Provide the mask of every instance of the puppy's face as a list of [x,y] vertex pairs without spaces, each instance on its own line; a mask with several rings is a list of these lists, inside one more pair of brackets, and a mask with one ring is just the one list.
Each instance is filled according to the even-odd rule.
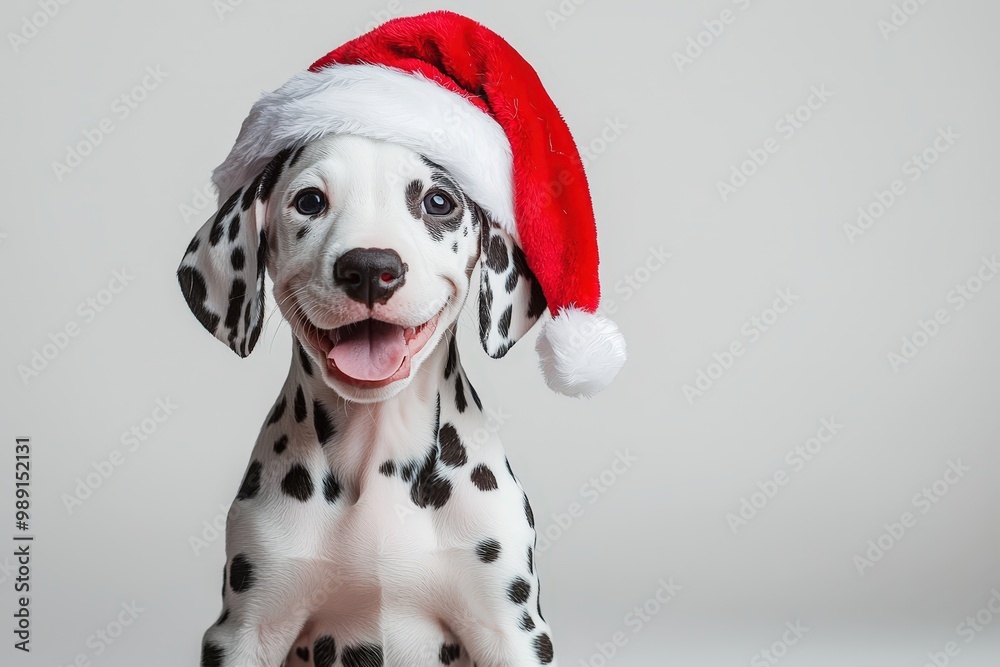
[[486,216],[444,168],[399,145],[348,135],[329,135],[297,149],[280,151],[253,179],[236,189],[196,234],[187,248],[178,271],[180,287],[190,309],[205,328],[242,357],[253,351],[263,329],[265,308],[265,271],[272,275],[278,307],[326,383],[346,399],[361,402],[381,401],[400,392],[413,377],[458,317],[470,289],[470,276],[481,257],[478,318],[480,343],[491,357],[501,358],[546,310],[546,300],[515,238]]
[[478,207],[468,199],[451,176],[413,151],[393,144],[339,134],[318,140],[292,155],[276,183],[267,205],[268,269],[274,281],[276,302],[301,344],[318,365],[326,382],[344,397],[358,401],[381,401],[404,388],[459,314],[469,291],[469,280],[479,252],[480,216]]

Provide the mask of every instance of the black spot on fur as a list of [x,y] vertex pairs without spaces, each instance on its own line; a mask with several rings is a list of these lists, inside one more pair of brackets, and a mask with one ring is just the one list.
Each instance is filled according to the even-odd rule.
[[301,660],[305,662],[309,662],[309,654],[310,656],[309,648],[305,646],[300,646],[295,649],[296,654],[299,658]]
[[457,345],[454,334],[450,338],[448,346],[448,353],[444,378],[448,380],[454,371],[457,365],[458,358],[457,351]]
[[307,406],[303,390],[300,384],[297,389],[294,404],[294,410],[295,420],[297,423],[301,423],[307,418]]
[[334,638],[330,636],[324,636],[317,639],[314,644],[313,650],[315,667],[332,667],[336,659],[336,644]]
[[457,240],[455,243],[454,241],[451,248],[453,253],[457,253],[458,251],[458,245]]
[[246,282],[240,278],[235,278],[232,283],[228,299],[229,305],[225,320],[225,324],[230,330],[230,341],[232,342],[236,334],[240,320],[244,300],[246,296]]
[[414,504],[422,508],[430,506],[439,509],[445,505],[450,498],[452,489],[450,481],[441,476],[438,467],[437,448],[432,445],[426,458],[411,487],[411,499]]
[[298,347],[299,357],[301,365],[305,373],[309,376],[313,375],[312,365],[308,354],[303,346],[299,343]]
[[507,247],[502,238],[498,235],[491,235],[487,249],[486,260],[486,265],[496,273],[503,273],[507,268],[509,264],[509,257],[507,251]]
[[205,643],[202,648],[201,661],[200,660],[201,667],[222,667],[225,654],[224,649],[219,645],[212,643]]
[[479,396],[471,382],[469,382],[469,389],[473,399],[478,409],[482,412],[482,404]]
[[293,155],[288,165],[289,168],[294,167],[297,162],[300,158],[306,147],[307,146],[303,145],[298,148]]
[[498,323],[498,331],[502,337],[507,338],[508,336],[512,318],[512,304],[507,306]]
[[460,414],[464,412],[467,406],[467,401],[465,396],[463,382],[461,372],[456,375],[456,406]]
[[488,277],[483,275],[481,279],[481,291],[479,303],[479,320],[480,338],[483,345],[486,346],[488,341],[491,324],[491,313],[493,296]]
[[522,616],[519,623],[519,626],[522,630],[530,632],[535,628],[535,624],[533,620],[528,612],[523,612]]
[[256,496],[260,488],[262,465],[260,461],[254,459],[249,466],[238,492],[237,500],[251,499]]
[[423,183],[419,179],[415,179],[408,184],[405,191],[406,202],[408,210],[415,219],[422,220],[421,197],[423,190]]
[[524,508],[527,520],[530,527],[533,528],[535,527],[534,515],[527,496],[525,493],[524,498]]
[[209,241],[212,246],[217,245],[223,235],[224,229],[224,220],[234,208],[241,195],[242,189],[233,193],[226,201],[217,213],[210,231]]
[[[257,265],[258,279],[262,281],[266,270],[266,261],[268,246],[268,239],[265,231],[261,230],[258,238],[257,259]],[[260,311],[263,312],[263,290],[260,290],[260,302],[261,306]]]
[[529,276],[533,275],[528,265],[526,256],[522,249],[516,244],[512,244],[511,255],[513,266],[513,273],[520,275]]
[[273,447],[276,454],[280,454],[286,449],[289,439],[287,435],[281,435],[275,442]]
[[215,625],[220,626],[225,623],[228,619],[230,614],[230,610],[224,609],[219,619],[217,621]]
[[396,464],[392,460],[388,460],[381,464],[379,468],[379,472],[384,476],[391,477],[395,474],[396,470]]
[[534,643],[535,653],[542,665],[552,663],[554,653],[553,652],[553,647],[549,636],[545,633],[544,633],[535,638]]
[[344,648],[342,655],[342,663],[343,667],[383,667],[383,656],[381,646],[372,644],[366,644],[357,646]]
[[282,480],[281,487],[284,493],[300,501],[305,501],[309,499],[313,492],[313,483],[308,470],[300,464],[294,464]]
[[337,477],[331,472],[328,472],[323,479],[323,496],[328,503],[335,503],[340,496],[340,482],[337,481]]
[[229,226],[228,238],[230,242],[234,242],[238,238],[240,230],[241,222],[241,218],[239,214],[237,214],[231,219]]
[[441,461],[449,466],[458,467],[465,465],[468,460],[466,450],[456,430],[452,424],[447,423],[441,426],[439,433],[440,449]]
[[259,173],[258,175],[251,183],[243,194],[241,204],[241,210],[245,211],[249,209],[253,204],[259,191],[261,176]]
[[528,570],[530,574],[534,574],[533,557],[533,550],[530,545],[527,549],[527,558]]
[[489,491],[498,489],[497,481],[493,472],[484,464],[480,464],[475,467],[471,474],[471,479],[477,488],[483,491]]
[[444,643],[442,646],[439,653],[439,659],[442,664],[449,665],[460,657],[461,653],[461,649],[460,645]]
[[519,280],[520,276],[516,268],[510,272],[505,282],[505,290],[507,294],[511,294],[515,290]]
[[237,593],[241,593],[251,588],[255,582],[255,578],[254,569],[251,563],[243,553],[235,555],[230,565],[230,577],[229,575],[230,588]]
[[268,201],[281,175],[284,163],[291,153],[291,148],[286,148],[278,153],[267,165],[261,174],[259,197],[264,202]]
[[214,334],[221,317],[209,310],[205,304],[207,297],[207,286],[203,276],[196,268],[187,266],[179,269],[177,275],[181,290],[191,310],[201,324],[210,332]]
[[273,409],[270,417],[267,423],[268,425],[272,425],[278,422],[283,415],[287,405],[287,400],[283,395],[280,400],[276,404]]
[[185,255],[192,254],[196,252],[200,245],[200,240],[196,235],[190,242],[185,252]]
[[307,225],[302,225],[296,233],[296,240],[300,240],[305,237],[306,233],[307,235],[311,228]]
[[532,279],[531,284],[531,294],[527,314],[530,319],[537,319],[544,311],[547,304],[545,297],[540,285],[536,279]]
[[326,444],[335,434],[335,427],[326,409],[320,401],[315,400],[313,404],[313,416],[314,426],[319,443],[322,445]]
[[226,567],[224,563],[223,570],[223,576],[222,593],[223,601],[225,598],[227,583],[227,576]]
[[478,544],[476,548],[477,557],[484,563],[491,563],[497,560],[500,556],[501,546],[497,540],[493,539],[488,539]]
[[403,480],[410,483],[413,479],[418,469],[418,465],[416,461],[411,461],[400,467],[400,475]]
[[238,271],[242,271],[245,265],[245,253],[241,247],[235,247],[231,254],[231,264],[234,270]]
[[529,582],[521,577],[517,577],[509,584],[508,591],[508,598],[516,604],[525,604],[529,599],[531,591],[531,586]]

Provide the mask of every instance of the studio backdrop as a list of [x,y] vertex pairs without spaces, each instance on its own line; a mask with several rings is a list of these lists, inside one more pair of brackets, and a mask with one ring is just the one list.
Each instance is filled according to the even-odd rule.
[[187,0],[167,4],[101,1],[15,0],[3,6],[3,214],[0,225],[4,360],[0,377],[0,609],[5,620],[0,664],[38,666],[197,665],[202,633],[218,617],[226,515],[244,474],[256,435],[284,379],[293,350],[289,328],[271,306],[254,355],[242,360],[205,334],[184,302],[174,274],[190,238],[217,208],[210,172],[225,158],[252,103],[323,54],[392,18],[448,8],[480,21],[509,41],[534,66],[577,140],[591,188],[601,251],[602,313],[619,323],[631,358],[610,388],[588,400],[550,393],[536,365],[534,329],[500,361],[488,358],[479,345],[474,301],[460,320],[458,339],[464,367],[535,509],[542,602],[562,666],[769,665],[816,667],[987,667],[1000,662],[1000,409],[1000,227],[997,223],[1000,5],[989,1],[519,0],[506,2]]

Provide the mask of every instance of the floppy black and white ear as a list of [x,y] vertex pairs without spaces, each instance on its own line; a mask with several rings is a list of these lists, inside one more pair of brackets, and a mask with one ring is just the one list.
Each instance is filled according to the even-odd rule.
[[266,269],[267,239],[265,222],[267,202],[279,175],[288,151],[274,158],[253,181],[237,189],[198,231],[188,246],[177,273],[182,292],[191,310],[204,327],[242,357],[248,356],[257,342],[262,329],[265,307],[264,281]]
[[501,358],[534,324],[545,311],[547,305],[540,284],[528,266],[525,254],[512,237],[484,213],[480,213],[481,228],[479,323],[481,343],[485,351],[493,358]]

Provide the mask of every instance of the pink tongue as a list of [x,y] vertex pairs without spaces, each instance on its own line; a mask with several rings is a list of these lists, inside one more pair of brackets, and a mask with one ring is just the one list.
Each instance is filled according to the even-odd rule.
[[328,354],[328,360],[333,362],[341,372],[356,380],[377,381],[388,379],[400,368],[407,351],[402,327],[373,320],[366,320],[346,329],[341,334],[341,339]]

